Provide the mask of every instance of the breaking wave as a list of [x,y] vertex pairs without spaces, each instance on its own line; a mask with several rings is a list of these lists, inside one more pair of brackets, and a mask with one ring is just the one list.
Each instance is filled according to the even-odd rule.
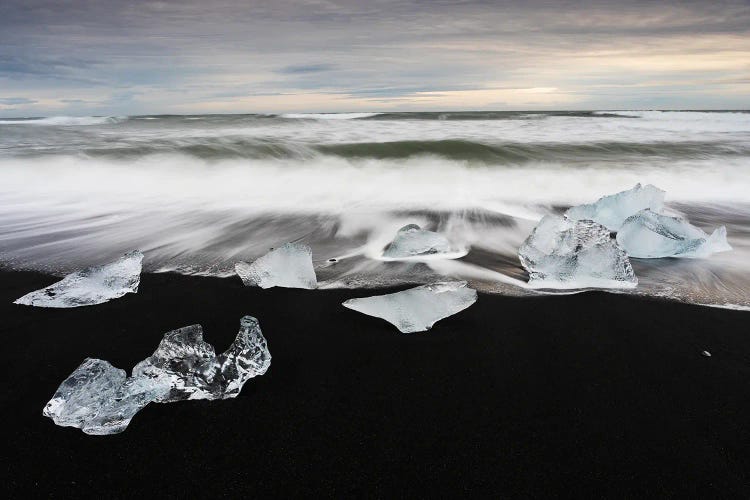
[[55,117],[30,118],[0,120],[0,125],[25,125],[48,126],[87,126],[119,123],[127,119],[127,117],[101,116],[86,116],[82,117],[68,116],[53,116]]
[[[607,112],[494,112],[151,116],[131,117],[63,117],[0,120],[0,266],[63,273],[82,266],[106,262],[135,247],[146,253],[145,269],[229,276],[236,260],[252,260],[272,247],[287,241],[304,241],[312,246],[320,280],[328,287],[372,287],[459,277],[488,292],[530,295],[516,253],[540,216],[645,182],[666,190],[669,207],[707,231],[724,224],[734,251],[691,262],[633,260],[640,283],[633,293],[738,309],[750,307],[750,118],[748,113]],[[389,262],[378,257],[399,227],[410,223],[441,232],[468,254],[452,261]]]
[[348,159],[406,159],[423,156],[431,156],[450,160],[494,166],[547,163],[576,164],[596,162],[607,168],[614,162],[670,161],[712,159],[720,156],[729,160],[736,160],[750,157],[750,144],[741,143],[700,141],[662,142],[599,142],[577,143],[545,142],[536,143],[510,142],[491,143],[459,139],[367,142],[317,143],[252,137],[231,136],[227,137],[204,137],[150,138],[145,141],[141,138],[107,141],[97,144],[70,142],[54,150],[29,148],[24,144],[19,148],[6,147],[4,152],[25,155],[61,154],[66,148],[68,153],[94,158],[136,159],[153,155],[176,154],[207,160],[238,159],[296,159],[301,160],[324,156]]
[[174,154],[154,154],[135,159],[123,159],[54,155],[31,158],[7,158],[0,161],[3,182],[0,187],[3,199],[33,200],[36,206],[52,203],[71,203],[84,199],[91,207],[105,211],[108,206],[122,204],[136,207],[154,203],[178,203],[186,210],[208,207],[242,207],[272,211],[314,213],[345,210],[351,208],[460,210],[506,203],[549,206],[568,205],[592,201],[602,195],[627,189],[639,182],[655,184],[668,191],[670,200],[686,203],[750,203],[749,159],[726,161],[719,176],[700,162],[687,161],[624,166],[593,164],[571,168],[560,162],[550,162],[533,165],[478,166],[446,158],[417,156],[412,158],[347,158],[323,155],[302,159],[295,158],[229,159],[208,161],[194,156]]

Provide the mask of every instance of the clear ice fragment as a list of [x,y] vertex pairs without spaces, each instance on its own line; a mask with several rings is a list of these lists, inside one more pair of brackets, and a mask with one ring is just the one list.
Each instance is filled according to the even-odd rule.
[[317,280],[312,261],[312,252],[309,246],[302,244],[287,243],[269,252],[252,263],[240,262],[235,265],[235,270],[246,286],[258,286],[264,289],[274,287],[313,289],[317,288]]
[[417,224],[409,224],[399,229],[394,239],[383,253],[383,257],[390,259],[400,259],[426,255],[447,254],[455,253],[456,251],[446,237],[438,233],[421,229]]
[[217,356],[212,345],[203,340],[201,325],[193,325],[169,332],[164,337],[153,355],[137,364],[133,370],[133,377],[143,377],[168,386],[172,389],[157,401],[162,402],[170,402],[191,399],[225,399],[237,396],[245,382],[251,378],[265,373],[270,365],[271,356],[257,320],[249,315],[241,318],[241,325],[239,333],[227,351]]
[[223,354],[217,356],[212,345],[203,342],[201,325],[195,325],[168,332],[153,355],[135,366],[132,377],[127,377],[125,371],[114,367],[106,361],[87,358],[59,387],[43,411],[44,415],[51,418],[57,425],[78,427],[88,434],[104,435],[123,432],[135,414],[151,402],[170,402],[188,399],[223,399],[236,397],[248,379],[265,373],[270,365],[271,356],[257,320],[249,315],[241,319],[240,330],[235,340]]
[[617,242],[631,257],[644,258],[678,257],[695,258],[707,257],[714,253],[732,250],[727,241],[726,227],[722,226],[716,229],[710,236],[699,228],[692,225],[685,219],[658,214],[650,210],[643,210],[628,218],[617,233]]
[[519,249],[519,260],[529,274],[529,285],[539,288],[631,288],[636,286],[637,281],[627,255],[612,238],[608,229],[597,223],[589,220],[575,221],[560,216],[548,215],[543,217]]
[[429,330],[437,321],[455,314],[471,306],[478,299],[476,290],[469,288],[464,280],[458,282],[441,282],[420,286],[403,291],[384,295],[361,298],[350,299],[344,302],[343,306],[360,312],[364,314],[381,318],[395,325],[401,332],[408,333],[419,332]]
[[572,207],[564,214],[571,220],[592,220],[606,227],[611,231],[618,231],[625,219],[644,209],[649,209],[656,212],[660,212],[664,204],[665,191],[651,185],[642,186],[639,182],[634,188],[611,195],[605,196],[591,204],[585,204]]
[[16,300],[15,303],[24,305],[55,308],[68,308],[100,304],[122,296],[128,293],[136,293],[140,282],[140,275],[142,267],[143,254],[138,251],[132,251],[114,262],[81,270],[68,275],[60,281],[43,289],[31,292]]
[[168,387],[147,383],[143,380],[128,379],[124,370],[115,368],[105,360],[87,358],[59,387],[53,397],[47,404],[43,412],[45,416],[50,417],[58,426],[70,426],[79,428],[88,434],[102,435],[119,433],[125,429],[134,415],[150,402],[164,393]]

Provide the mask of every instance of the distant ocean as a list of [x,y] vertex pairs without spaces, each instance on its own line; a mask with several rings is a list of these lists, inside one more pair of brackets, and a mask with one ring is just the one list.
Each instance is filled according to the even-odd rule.
[[[106,262],[134,248],[145,252],[145,271],[230,276],[236,261],[253,259],[288,240],[310,244],[323,287],[372,287],[425,282],[449,276],[462,277],[484,292],[523,295],[539,293],[525,288],[526,275],[518,262],[517,249],[542,215],[649,182],[667,191],[667,207],[708,232],[725,224],[733,250],[704,259],[631,260],[640,282],[636,290],[622,291],[721,307],[750,308],[750,112],[601,111],[597,112],[483,112],[73,117],[0,119],[0,267],[63,274],[82,266]],[[442,232],[470,251],[460,259],[405,264],[382,261],[380,251],[407,222]]]

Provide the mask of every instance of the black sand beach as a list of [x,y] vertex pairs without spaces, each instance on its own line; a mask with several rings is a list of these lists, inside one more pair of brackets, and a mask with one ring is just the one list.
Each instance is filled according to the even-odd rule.
[[[374,294],[366,290],[313,291],[245,288],[238,279],[198,278],[167,274],[144,274],[139,292],[99,306],[65,310],[49,310],[13,305],[13,299],[57,280],[36,273],[0,272],[0,331],[3,341],[3,489],[8,497],[143,497],[292,496],[433,497],[437,496],[562,497],[747,497],[750,492],[750,391],[750,339],[746,313],[600,293],[538,298],[515,298],[481,295],[475,305],[422,334],[402,334],[386,322],[342,308],[343,299]],[[244,313],[258,317],[274,359],[267,375],[248,381],[237,400],[148,405],[122,435],[86,436],[77,429],[57,427],[40,413],[60,382],[86,357],[99,357],[127,370],[153,352],[165,331],[194,323],[203,324],[206,340],[222,351],[233,340]]]

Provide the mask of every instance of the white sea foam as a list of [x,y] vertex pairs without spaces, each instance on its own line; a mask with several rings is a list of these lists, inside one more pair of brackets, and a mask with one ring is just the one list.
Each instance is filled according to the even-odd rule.
[[2,176],[0,205],[27,205],[31,211],[57,205],[78,205],[82,210],[102,213],[125,207],[150,211],[155,204],[166,210],[170,205],[181,210],[238,208],[291,213],[339,212],[352,209],[460,209],[486,207],[491,210],[498,206],[523,213],[523,206],[544,205],[574,205],[596,199],[603,194],[625,190],[639,182],[657,185],[667,191],[669,202],[750,202],[750,159],[726,160],[721,174],[690,162],[672,162],[670,170],[659,164],[636,169],[600,168],[571,169],[552,164],[521,167],[487,168],[472,167],[464,162],[433,158],[415,158],[404,160],[351,160],[324,156],[306,160],[224,160],[211,162],[180,155],[158,155],[129,162],[56,156],[33,159],[0,159]]
[[0,120],[0,125],[25,125],[48,126],[87,126],[117,123],[126,119],[125,117],[103,116],[84,116],[80,117],[70,116],[56,116],[52,117],[5,120]]
[[744,112],[690,112],[672,111],[644,110],[642,111],[602,111],[595,113],[602,115],[614,115],[631,118],[638,118],[622,125],[628,128],[634,128],[680,132],[684,134],[688,132],[747,132],[750,127],[750,113]]
[[[443,280],[447,277],[470,279],[475,289],[535,294],[522,285],[528,278],[517,261],[517,250],[541,216],[642,184],[655,184],[666,191],[668,209],[679,212],[703,230],[726,224],[729,243],[736,250],[688,264],[632,262],[640,283],[635,292],[701,303],[749,305],[746,289],[750,279],[750,241],[747,222],[750,211],[750,114],[738,113],[633,112],[631,117],[544,114],[479,116],[465,121],[447,112],[444,119],[381,116],[376,120],[355,120],[372,114],[305,114],[296,119],[262,116],[158,117],[158,121],[101,117],[68,117],[0,121],[0,265],[65,274],[77,268],[104,263],[137,246],[144,251],[146,272],[158,269],[205,275],[231,276],[235,262],[256,259],[283,241],[301,242],[313,248],[315,270],[324,287],[382,286]],[[385,262],[377,258],[399,228],[410,222],[441,233],[470,253],[454,261]],[[2,125],[7,122],[25,125],[59,125],[42,127]]]

